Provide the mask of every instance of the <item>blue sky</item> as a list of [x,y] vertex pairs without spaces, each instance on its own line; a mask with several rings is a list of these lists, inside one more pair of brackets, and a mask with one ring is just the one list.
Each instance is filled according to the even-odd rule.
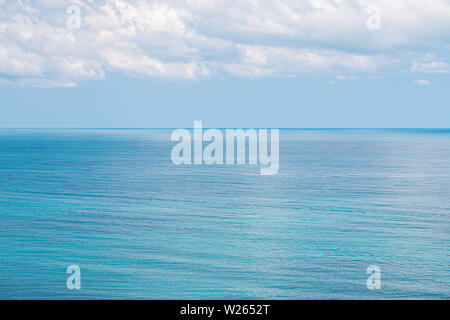
[[215,1],[211,0],[135,1],[116,0],[96,1],[0,1],[0,127],[191,127],[194,120],[202,120],[206,127],[322,127],[450,127],[450,2],[443,0],[401,0],[397,1],[331,0]]

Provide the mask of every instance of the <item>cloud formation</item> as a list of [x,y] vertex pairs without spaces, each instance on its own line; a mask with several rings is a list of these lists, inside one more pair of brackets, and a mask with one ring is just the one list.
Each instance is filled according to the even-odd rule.
[[421,79],[418,79],[414,81],[415,84],[419,86],[428,86],[432,83],[430,81]]
[[[25,85],[52,86],[73,86],[80,81],[90,79],[103,79],[113,72],[120,72],[132,76],[192,81],[206,79],[219,74],[228,74],[239,77],[281,77],[328,73],[348,78],[366,74],[370,76],[388,76],[395,73],[450,73],[449,56],[450,42],[450,3],[445,0],[376,0],[380,16],[374,17],[374,10],[367,10],[374,2],[365,0],[274,0],[270,1],[256,0],[166,0],[162,1],[126,0],[85,1],[27,0],[8,1],[0,0],[0,79]],[[380,18],[380,29],[370,29],[367,22],[369,18]],[[80,28],[76,28],[77,12],[73,7],[79,8]]]

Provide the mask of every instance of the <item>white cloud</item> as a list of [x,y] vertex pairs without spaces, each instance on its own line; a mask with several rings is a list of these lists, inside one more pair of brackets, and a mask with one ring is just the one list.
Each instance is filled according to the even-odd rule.
[[[335,72],[341,70],[352,70],[362,72],[372,72],[376,71],[377,65],[377,58],[369,56],[353,54],[331,50],[303,49],[296,49],[280,47],[247,45],[238,45],[240,56],[236,64],[225,65],[225,70],[232,74],[240,76],[251,76],[258,77],[272,75],[292,75],[304,73],[321,72]],[[245,69],[240,67],[245,65]]]
[[[379,0],[377,4],[381,10],[381,30],[373,31],[366,28],[367,8],[374,1],[364,0],[280,0],[274,1],[252,0],[154,0],[115,0],[93,1],[73,0],[69,3],[54,0],[0,1],[0,77],[20,84],[65,85],[70,86],[85,79],[104,79],[111,72],[121,72],[131,75],[179,80],[201,80],[222,72],[241,77],[293,76],[304,73],[365,74],[371,77],[401,72],[450,73],[450,67],[447,62],[450,46],[450,3],[445,0],[403,0],[399,1]],[[81,29],[70,30],[65,26],[68,16],[66,9],[70,3],[81,7]],[[345,76],[351,80],[357,76]]]
[[430,81],[421,79],[418,79],[414,81],[415,84],[419,86],[428,86],[432,83]]
[[430,73],[450,73],[450,65],[447,63],[439,59],[432,54],[428,54],[424,57],[414,62],[411,68],[411,71],[415,72]]
[[357,80],[357,77],[353,76],[354,75],[347,76],[338,74],[337,76],[336,74],[336,80],[342,81],[343,80]]
[[6,43],[0,42],[0,73],[15,76],[40,76],[42,71],[41,70],[41,66],[44,59],[38,55],[34,53],[30,52],[26,52],[13,43]]

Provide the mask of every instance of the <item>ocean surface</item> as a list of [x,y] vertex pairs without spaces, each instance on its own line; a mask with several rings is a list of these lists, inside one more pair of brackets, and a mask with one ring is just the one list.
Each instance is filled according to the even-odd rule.
[[[170,158],[171,149],[176,143],[170,141],[171,130],[4,130],[0,131],[0,299],[385,299],[450,298],[450,130],[280,130],[280,169],[276,176],[261,176],[258,167],[247,165],[173,165]],[[81,268],[81,290],[68,290],[66,268],[73,263]],[[368,290],[366,269],[372,264],[381,269],[381,289]]]

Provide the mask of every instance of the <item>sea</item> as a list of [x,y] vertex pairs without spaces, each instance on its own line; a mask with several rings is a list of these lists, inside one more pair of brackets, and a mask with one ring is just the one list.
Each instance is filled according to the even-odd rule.
[[[450,129],[280,129],[279,170],[277,175],[263,176],[256,165],[174,165],[170,155],[175,143],[170,140],[172,129],[0,129],[0,299],[450,299]],[[69,289],[68,280],[73,274],[67,272],[69,266],[77,266],[80,289]]]

